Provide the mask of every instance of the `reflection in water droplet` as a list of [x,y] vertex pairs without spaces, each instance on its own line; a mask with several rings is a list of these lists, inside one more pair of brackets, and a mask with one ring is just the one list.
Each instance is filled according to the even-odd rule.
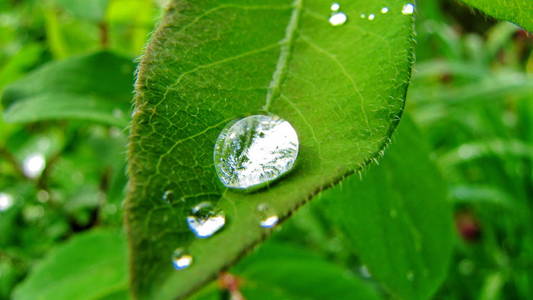
[[371,21],[375,19],[375,15],[374,14],[370,14],[368,17],[368,20],[372,20]]
[[173,253],[171,258],[173,267],[177,270],[181,270],[186,268],[190,266],[191,265],[193,261],[193,257],[187,253],[186,252],[183,248],[177,248]]
[[44,155],[39,153],[34,153],[25,158],[23,162],[23,170],[24,174],[30,178],[36,178],[40,176],[46,165],[46,163]]
[[168,190],[164,192],[162,198],[165,202],[170,203],[173,201],[174,197],[174,192],[172,190]]
[[384,7],[381,9],[381,13],[384,14],[388,13],[389,11],[390,10],[386,7]]
[[273,215],[261,220],[260,224],[262,228],[271,228],[275,226],[277,224],[279,220],[278,216],[274,215]]
[[405,15],[410,15],[414,13],[414,8],[415,8],[413,4],[409,3],[408,3],[404,5],[402,9],[402,14]]
[[11,207],[13,203],[13,200],[11,195],[4,193],[0,193],[0,212],[5,211]]
[[279,218],[276,213],[272,210],[268,204],[265,203],[258,205],[257,210],[259,211],[261,218],[260,222],[260,226],[264,228],[271,228],[278,224]]
[[227,187],[238,189],[253,189],[258,188],[280,177],[292,169],[298,154],[299,141],[296,132],[290,123],[276,116],[254,115],[240,120],[223,130],[217,140],[214,153],[214,161],[217,174],[222,183]]
[[338,3],[333,3],[330,8],[332,10],[330,11],[337,12],[340,8],[340,4]]
[[339,26],[345,24],[347,20],[347,16],[345,13],[341,12],[336,12],[338,13],[334,13],[329,19],[330,24],[334,26]]
[[192,232],[199,238],[206,238],[211,236],[221,229],[225,224],[226,219],[224,214],[222,210],[218,209],[214,209],[212,204],[209,202],[202,202],[192,208],[191,214],[187,218],[187,223]]

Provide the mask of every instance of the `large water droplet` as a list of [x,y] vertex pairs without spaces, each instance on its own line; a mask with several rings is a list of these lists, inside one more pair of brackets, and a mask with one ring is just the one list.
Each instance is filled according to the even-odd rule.
[[413,4],[409,3],[408,3],[404,5],[402,9],[402,14],[405,15],[410,15],[414,13],[414,8],[415,8]]
[[30,178],[36,178],[41,175],[42,172],[46,166],[46,163],[44,155],[39,153],[34,153],[25,158],[23,162],[23,170],[24,174]]
[[342,25],[346,23],[348,18],[346,14],[342,12],[337,12],[333,14],[332,14],[330,18],[329,19],[329,23],[334,26],[338,26]]
[[214,208],[210,202],[202,202],[192,208],[191,213],[187,218],[187,223],[192,232],[199,238],[206,238],[211,236],[221,229],[225,224],[226,219],[224,214],[222,210]]
[[191,265],[193,261],[193,257],[189,254],[182,248],[177,248],[173,253],[171,258],[173,267],[177,270],[181,270],[186,268],[190,266]]
[[299,145],[298,136],[290,123],[276,116],[256,115],[247,117],[236,122],[222,131],[218,138],[215,146],[214,157],[215,166],[218,177],[225,186],[230,188],[251,190],[261,187],[270,182],[277,179],[292,169],[297,158]]
[[279,218],[277,215],[269,205],[265,203],[258,205],[257,209],[259,213],[261,218],[259,223],[261,227],[266,228],[271,228],[278,224]]
[[0,193],[0,212],[4,211],[8,209],[12,206],[13,202],[13,199],[11,195],[4,193]]

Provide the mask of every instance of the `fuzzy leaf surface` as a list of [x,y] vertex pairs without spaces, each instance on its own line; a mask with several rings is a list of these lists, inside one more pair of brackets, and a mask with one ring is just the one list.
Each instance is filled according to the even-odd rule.
[[[214,277],[222,269],[229,266],[271,232],[259,226],[258,204],[267,203],[284,219],[293,211],[326,187],[333,185],[346,175],[364,167],[370,160],[376,157],[388,142],[402,112],[412,62],[413,40],[413,16],[400,13],[405,2],[393,0],[373,2],[359,0],[343,3],[340,10],[349,17],[343,26],[332,26],[328,20],[331,16],[330,3],[317,0],[279,0],[187,1],[172,1],[143,58],[136,87],[135,113],[130,137],[129,160],[130,187],[126,208],[131,254],[132,291],[136,299],[172,299],[185,297]],[[281,180],[264,189],[251,193],[236,192],[223,187],[216,175],[213,160],[213,149],[219,132],[231,121],[257,113],[271,113],[289,121],[297,131],[300,141],[300,153],[295,169]],[[210,201],[226,212],[227,224],[221,232],[208,239],[197,239],[187,227],[186,218],[192,206],[203,201]],[[169,257],[177,247],[186,247],[194,258],[193,266],[181,271],[174,271]],[[168,203],[162,200],[165,191],[173,191],[173,199]],[[375,20],[361,19],[360,14],[375,14]],[[387,14],[379,13],[384,6],[390,8]]]
[[512,22],[517,24],[529,31],[533,33],[533,1],[527,0],[462,0],[466,3],[478,9],[495,18]]

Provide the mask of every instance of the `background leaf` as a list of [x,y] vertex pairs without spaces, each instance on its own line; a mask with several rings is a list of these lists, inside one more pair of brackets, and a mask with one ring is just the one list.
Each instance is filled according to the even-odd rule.
[[[258,205],[266,202],[284,219],[295,209],[321,190],[353,171],[362,168],[387,144],[401,113],[412,60],[412,16],[401,14],[405,2],[392,0],[379,3],[364,1],[352,1],[342,4],[341,11],[348,16],[348,22],[341,26],[332,26],[328,21],[332,14],[329,3],[317,0],[305,1],[280,0],[264,2],[242,1],[173,1],[152,41],[141,64],[137,86],[136,112],[132,126],[130,148],[130,189],[127,207],[134,295],[140,299],[171,299],[185,296],[213,277],[222,268],[231,264],[248,249],[270,233],[259,226]],[[249,194],[224,190],[215,174],[212,157],[215,140],[222,128],[232,120],[261,112],[265,106],[273,113],[291,122],[298,132],[301,149],[296,169],[281,181],[264,190]],[[228,223],[222,232],[208,239],[197,240],[187,227],[185,219],[193,205],[206,200],[213,201],[227,214]],[[190,268],[177,272],[171,267],[170,256],[176,247],[187,247],[196,261]],[[168,189],[174,192],[174,200],[166,204],[162,196]],[[359,18],[361,13],[378,15],[373,20]],[[390,11],[386,14],[379,13],[385,5]]]
[[109,0],[54,0],[57,4],[65,9],[75,17],[81,18],[96,22],[99,22],[103,20],[105,16],[107,8],[109,4]]
[[117,126],[125,127],[129,118],[129,112],[134,66],[130,60],[107,52],[101,52],[95,54],[73,58],[44,66],[22,79],[6,87],[2,99],[5,120],[9,122],[31,122],[54,119],[77,119],[90,120]]
[[[347,299],[376,300],[380,298],[370,283],[364,281],[346,269],[328,261],[316,254],[303,248],[282,244],[278,242],[268,242],[257,251],[239,263],[231,272],[240,282],[239,287],[246,299],[281,299],[286,300],[309,299]],[[192,298],[196,300],[219,299],[218,294],[222,291],[209,287]]]
[[391,145],[379,166],[373,166],[364,172],[363,179],[357,176],[352,176],[335,188],[323,194],[320,204],[326,214],[333,223],[339,224],[357,254],[369,269],[372,275],[386,286],[394,294],[403,299],[429,299],[444,280],[452,251],[452,219],[451,208],[446,198],[446,187],[435,165],[429,158],[429,148],[410,119],[404,117]]
[[120,232],[113,230],[96,230],[75,237],[63,245],[52,251],[46,257],[32,272],[23,284],[18,287],[14,294],[14,300],[21,300],[27,299],[36,300],[56,300],[69,299],[89,300],[112,299],[125,299],[123,298],[105,298],[115,294],[127,287],[127,264],[125,240]]
[[462,0],[466,3],[481,10],[489,15],[502,20],[506,20],[518,24],[533,33],[533,2],[529,0]]

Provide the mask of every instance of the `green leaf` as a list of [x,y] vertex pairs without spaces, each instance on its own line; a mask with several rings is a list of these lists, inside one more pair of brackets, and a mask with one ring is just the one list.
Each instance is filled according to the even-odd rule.
[[36,43],[32,43],[24,46],[23,48],[18,51],[18,53],[8,60],[5,65],[0,65],[0,92],[5,85],[17,79],[23,75],[26,69],[31,67],[38,62],[41,56],[44,51],[44,47]]
[[428,146],[410,119],[405,117],[390,147],[379,166],[372,166],[363,176],[363,180],[354,175],[337,187],[324,193],[322,206],[332,222],[339,224],[354,248],[355,252],[367,266],[374,277],[380,281],[395,295],[403,299],[429,299],[443,281],[451,254],[453,237],[451,208],[447,200],[447,190],[435,164],[430,160]]
[[84,300],[106,299],[105,297],[116,294],[127,286],[127,263],[125,239],[121,233],[113,230],[97,230],[76,236],[63,245],[50,252],[46,258],[34,268],[27,279],[15,290],[13,300],[20,300],[28,299],[35,300],[69,300],[73,299]]
[[86,19],[90,21],[97,22],[103,21],[110,0],[54,0],[57,4],[65,9],[75,17]]
[[[318,192],[365,165],[380,152],[388,142],[402,111],[412,61],[413,39],[413,16],[401,14],[405,2],[393,0],[378,3],[360,0],[343,3],[341,9],[348,17],[346,24],[334,27],[329,22],[331,3],[317,0],[241,1],[173,1],[153,38],[141,63],[137,85],[136,110],[132,126],[129,154],[130,189],[127,204],[127,217],[131,250],[132,290],[137,299],[166,299],[183,298],[215,276],[220,269],[233,263],[248,249],[262,240],[270,232],[259,226],[258,205],[266,202],[284,219]],[[263,113],[266,106],[269,112],[291,122],[300,137],[300,152],[296,167],[293,172],[268,188],[252,193],[235,192],[222,187],[213,167],[213,150],[217,136],[230,121],[254,114]],[[192,206],[207,199],[226,212],[228,222],[220,233],[208,239],[197,240],[187,227],[186,218]],[[194,258],[194,264],[186,270],[174,271],[169,258],[176,247],[187,247]],[[174,200],[168,205],[161,197],[168,189],[174,192]],[[360,13],[375,14],[375,20],[361,19]],[[384,6],[390,8],[387,14],[379,13]]]
[[[235,276],[241,281],[240,288],[245,299],[274,299],[293,300],[306,299],[310,300],[341,299],[376,300],[380,299],[376,292],[369,283],[365,282],[350,271],[334,264],[315,254],[302,248],[269,242],[236,266],[230,273]],[[195,300],[221,299],[215,296],[221,291],[209,287],[196,295]]]
[[[375,300],[380,299],[371,286],[349,271],[303,249],[275,243],[269,243],[238,265],[235,271],[238,276],[244,279],[243,288],[262,293],[269,292],[262,298],[267,299],[280,299],[275,296],[283,296],[287,299],[346,299]],[[248,299],[261,299],[256,297],[248,296]]]
[[101,52],[91,55],[78,57],[46,65],[7,87],[2,98],[2,103],[5,109],[4,117],[7,122],[31,122],[56,119],[77,119],[88,120],[123,127],[128,123],[134,65],[130,60],[107,52]]
[[462,0],[466,3],[498,19],[509,21],[517,24],[529,31],[533,33],[533,1],[529,0]]

